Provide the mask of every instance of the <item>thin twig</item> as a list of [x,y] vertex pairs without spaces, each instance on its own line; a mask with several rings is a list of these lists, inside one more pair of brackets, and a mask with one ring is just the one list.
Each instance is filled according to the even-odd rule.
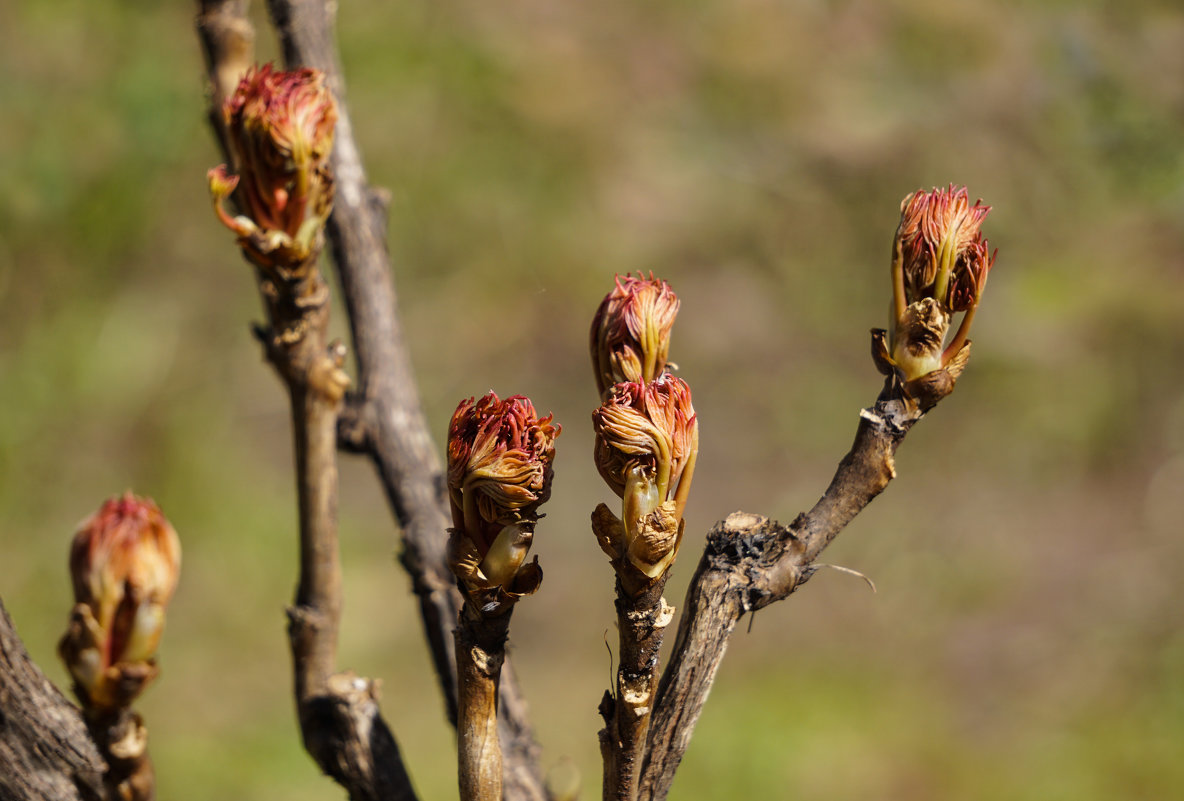
[[386,244],[386,197],[369,186],[353,136],[351,118],[332,34],[332,11],[323,0],[271,0],[268,5],[283,46],[287,66],[311,66],[323,71],[338,101],[338,118],[331,164],[337,188],[334,208],[328,224],[328,234],[343,293],[358,370],[357,387],[351,398],[350,435],[341,437],[348,450],[356,450],[360,441],[372,457],[403,534],[402,562],[413,579],[433,659],[451,722],[456,720],[455,664],[452,632],[461,603],[445,559],[446,530],[450,524],[439,461],[422,414],[418,392],[396,313],[396,300]]
[[893,454],[922,413],[914,405],[895,398],[890,381],[874,406],[862,412],[854,444],[840,464],[826,492],[809,512],[801,515],[788,528],[758,515],[734,513],[710,531],[705,551],[689,586],[671,661],[663,675],[649,738],[648,754],[642,773],[640,799],[653,801],[665,799],[726,650],[728,639],[740,617],[787,597],[816,571],[813,561],[834,538],[895,477]]
[[305,746],[323,770],[346,788],[352,799],[409,801],[415,797],[394,738],[378,711],[376,687],[369,680],[335,670],[341,607],[341,579],[336,510],[338,491],[336,432],[337,416],[348,381],[341,369],[345,349],[328,345],[328,288],[314,269],[309,277],[292,286],[277,287],[272,279],[259,275],[271,327],[259,332],[269,358],[288,387],[291,401],[300,519],[300,577],[294,605],[288,611],[297,705]]
[[199,0],[199,10],[196,24],[206,63],[210,94],[207,120],[218,139],[223,153],[229,153],[221,110],[225,99],[231,95],[242,76],[253,63],[255,32],[246,15],[249,0]]

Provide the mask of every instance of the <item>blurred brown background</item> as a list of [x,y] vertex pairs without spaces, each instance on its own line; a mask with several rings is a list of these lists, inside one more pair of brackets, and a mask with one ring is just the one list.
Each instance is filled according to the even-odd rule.
[[[974,330],[975,356],[957,391],[914,430],[898,455],[899,477],[823,557],[868,574],[879,590],[832,570],[737,633],[672,794],[675,799],[1163,799],[1184,796],[1184,522],[1184,10],[1178,2],[1001,2],[765,0],[441,0],[430,2],[342,1],[339,33],[353,118],[373,182],[391,189],[391,246],[402,313],[437,440],[459,398],[488,391],[527,393],[561,422],[555,491],[535,543],[548,580],[516,613],[511,641],[549,765],[580,769],[586,798],[598,797],[597,702],[610,677],[611,572],[588,530],[587,513],[608,495],[592,469],[587,322],[616,273],[655,270],[683,299],[671,354],[694,391],[704,436],[683,551],[667,598],[677,605],[710,523],[739,508],[788,521],[817,499],[879,387],[866,331],[886,323],[888,249],[903,194],[954,181],[995,207],[983,229],[1000,253]],[[54,652],[70,603],[64,559],[70,534],[106,497],[129,488],[157,499],[182,536],[186,561],[161,652],[163,677],[143,698],[164,800],[341,798],[302,751],[293,719],[283,613],[295,585],[295,522],[286,400],[247,329],[261,315],[249,271],[209,209],[204,172],[218,160],[204,121],[202,71],[188,2],[60,0],[0,7],[0,511],[0,592],[34,657],[61,686],[66,680]],[[341,664],[384,680],[384,707],[425,800],[455,798],[452,747],[404,575],[391,559],[398,539],[368,463],[344,458],[342,515],[348,589]],[[258,9],[262,57],[276,49]]]

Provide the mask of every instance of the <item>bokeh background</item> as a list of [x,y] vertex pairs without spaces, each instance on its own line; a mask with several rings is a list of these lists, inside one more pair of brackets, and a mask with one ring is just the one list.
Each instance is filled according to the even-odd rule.
[[[354,123],[373,182],[391,189],[390,242],[401,306],[428,416],[439,442],[458,399],[490,390],[526,393],[563,423],[553,500],[535,542],[548,580],[516,613],[511,644],[550,767],[598,797],[597,702],[610,677],[611,574],[585,523],[592,505],[608,498],[590,463],[594,391],[586,351],[587,321],[617,272],[656,271],[683,299],[671,355],[694,390],[704,436],[685,542],[668,598],[678,604],[710,523],[739,508],[787,521],[818,498],[881,382],[868,355],[868,328],[886,324],[888,249],[903,194],[954,181],[995,207],[984,228],[999,255],[974,332],[975,356],[957,391],[915,429],[898,455],[899,477],[823,557],[872,577],[879,592],[838,571],[823,571],[794,598],[741,623],[672,794],[675,799],[1164,799],[1184,796],[1184,82],[1184,11],[1177,0],[977,3],[938,0],[346,1],[340,5],[340,38]],[[184,572],[162,649],[163,678],[143,697],[164,800],[342,798],[302,751],[293,719],[283,611],[295,585],[295,521],[286,400],[247,329],[261,314],[250,274],[208,207],[204,171],[219,160],[204,122],[203,76],[190,4],[103,0],[0,3],[0,522],[0,593],[35,659],[64,687],[54,648],[70,604],[64,554],[77,521],[126,488],[156,497],[184,539]],[[343,456],[342,519],[348,596],[340,664],[383,680],[384,705],[424,800],[454,798],[453,750],[405,577],[393,559],[398,537],[367,462]],[[262,58],[277,50],[257,8]]]

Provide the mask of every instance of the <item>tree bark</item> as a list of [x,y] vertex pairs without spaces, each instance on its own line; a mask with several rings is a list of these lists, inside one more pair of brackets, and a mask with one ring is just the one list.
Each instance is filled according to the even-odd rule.
[[6,801],[41,801],[48,798],[57,801],[96,801],[103,797],[105,764],[95,744],[89,737],[81,712],[66,699],[30,659],[3,605],[0,600],[0,797]]
[[841,462],[826,492],[809,512],[800,515],[788,528],[759,515],[736,512],[714,526],[688,590],[671,660],[661,680],[649,738],[649,750],[643,772],[640,798],[644,801],[665,800],[726,650],[729,636],[744,613],[752,613],[788,596],[816,572],[813,562],[838,533],[895,478],[894,455],[905,436],[923,413],[912,403],[896,398],[891,379],[873,407],[862,410],[854,445]]

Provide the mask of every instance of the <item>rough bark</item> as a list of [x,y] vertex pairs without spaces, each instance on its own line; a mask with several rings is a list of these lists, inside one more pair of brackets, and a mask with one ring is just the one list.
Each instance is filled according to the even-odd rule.
[[[614,695],[607,693],[599,706],[606,727],[600,732],[602,756],[605,762],[603,797],[606,801],[631,801],[636,799],[659,676],[659,654],[665,630],[673,618],[674,610],[662,596],[666,581],[665,574],[636,595],[627,592],[618,577],[616,602],[619,636],[619,664]],[[626,565],[620,569],[631,570],[632,566]]]
[[[394,738],[379,711],[377,685],[369,679],[336,670],[337,637],[341,611],[341,579],[337,527],[337,426],[348,379],[341,369],[346,349],[327,342],[329,289],[316,269],[314,255],[306,265],[289,265],[296,280],[282,280],[262,269],[257,275],[270,326],[256,332],[289,393],[294,436],[300,528],[300,575],[295,602],[288,612],[296,702],[304,744],[319,766],[348,790],[353,799],[414,799],[414,793]],[[200,0],[197,27],[203,48],[211,90],[210,121],[228,160],[232,160],[219,109],[252,59],[253,30],[245,15],[245,0]]]
[[0,797],[6,801],[40,801],[45,798],[66,801],[95,801],[103,797],[103,778],[106,766],[94,742],[90,739],[81,712],[66,699],[30,659],[3,605],[0,600]]
[[700,562],[689,586],[671,660],[660,683],[639,796],[644,801],[661,801],[667,794],[726,650],[728,639],[744,612],[751,613],[787,597],[814,574],[814,560],[834,538],[895,476],[893,455],[911,427],[923,414],[914,404],[895,398],[891,380],[873,407],[862,410],[854,445],[841,462],[826,492],[809,512],[802,514],[788,527],[754,514],[736,513],[713,526]]

